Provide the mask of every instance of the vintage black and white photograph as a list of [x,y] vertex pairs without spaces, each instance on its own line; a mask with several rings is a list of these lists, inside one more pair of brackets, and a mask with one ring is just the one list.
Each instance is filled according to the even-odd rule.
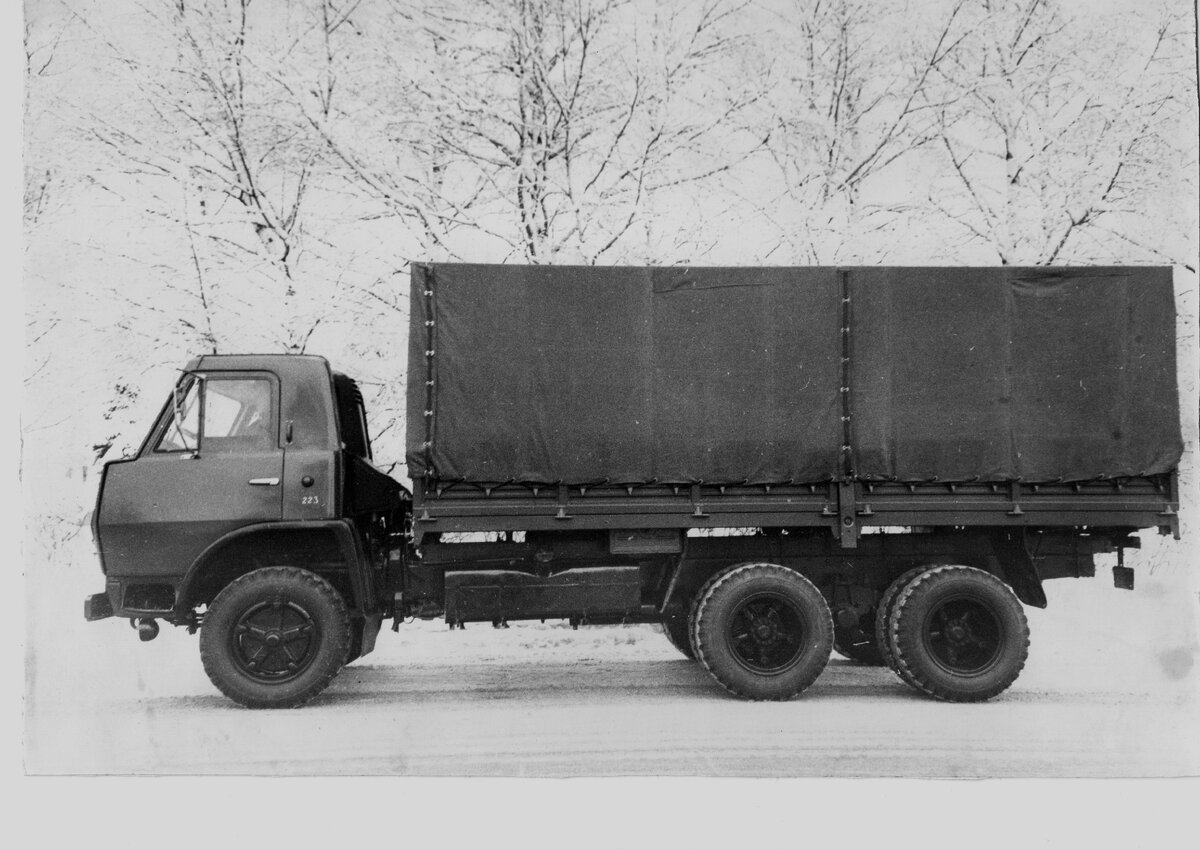
[[1200,775],[1200,527],[1197,523],[1198,65],[1196,3],[1181,0],[23,0],[23,354],[19,444],[24,586],[22,761],[27,776],[255,776],[857,778],[1162,778]]

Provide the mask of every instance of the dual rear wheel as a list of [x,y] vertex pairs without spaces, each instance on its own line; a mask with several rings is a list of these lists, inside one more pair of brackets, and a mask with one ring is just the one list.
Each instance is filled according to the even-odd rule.
[[986,701],[1007,689],[1018,677],[1029,654],[1029,628],[1021,603],[1006,583],[992,574],[976,568],[959,565],[939,565],[907,573],[894,582],[880,603],[877,620],[880,628],[878,639],[891,667],[907,684],[939,700],[960,702]]
[[[1020,602],[1005,582],[986,571],[963,565],[936,565],[917,568],[902,574],[883,594],[875,612],[876,639],[868,642],[881,660],[909,685],[939,700],[962,702],[984,701],[1000,694],[1018,678],[1028,656],[1029,628]],[[685,643],[681,617],[663,622],[670,639],[682,653],[698,660],[719,684],[734,695],[757,700],[792,699],[812,684],[824,669],[837,635],[825,598],[803,575],[776,564],[752,563],[732,567],[714,576],[699,593],[692,609]],[[874,662],[874,653],[863,657]]]

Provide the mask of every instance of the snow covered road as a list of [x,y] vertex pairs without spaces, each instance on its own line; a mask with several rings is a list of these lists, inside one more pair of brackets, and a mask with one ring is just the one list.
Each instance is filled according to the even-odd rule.
[[1064,775],[1138,775],[1188,772],[1198,762],[1193,706],[1152,704],[1139,698],[1027,690],[986,706],[937,705],[917,696],[885,673],[835,661],[806,698],[787,704],[746,704],[716,693],[700,669],[683,660],[585,663],[496,663],[461,666],[369,666],[345,672],[328,694],[301,711],[248,712],[208,693],[111,702],[102,713],[73,717],[49,741],[35,740],[41,755],[34,764],[49,771],[191,773],[570,775],[945,776]]
[[220,697],[201,671],[195,639],[174,628],[144,646],[122,622],[52,621],[43,603],[31,599],[31,639],[59,630],[28,658],[25,767],[32,773],[531,775],[975,776],[1124,776],[1200,774],[1200,721],[1194,636],[1194,600],[1146,580],[1138,593],[1119,593],[1100,580],[1051,583],[1051,609],[1029,611],[1034,640],[1030,661],[1015,687],[994,702],[978,705],[943,704],[921,697],[885,670],[861,667],[835,657],[814,687],[790,703],[748,703],[729,698],[649,625],[572,630],[555,624],[448,631],[438,623],[413,623],[380,635],[378,651],[344,670],[325,693],[302,710],[249,712]]

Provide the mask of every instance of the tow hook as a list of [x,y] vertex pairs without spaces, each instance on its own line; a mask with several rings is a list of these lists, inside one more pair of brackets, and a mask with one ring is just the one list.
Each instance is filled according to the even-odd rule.
[[131,626],[137,630],[139,638],[142,642],[148,642],[154,639],[158,636],[160,630],[157,621],[151,618],[143,618],[135,620],[131,620]]

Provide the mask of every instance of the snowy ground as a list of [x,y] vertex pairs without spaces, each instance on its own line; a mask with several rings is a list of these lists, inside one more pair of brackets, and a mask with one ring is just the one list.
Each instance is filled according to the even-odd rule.
[[31,773],[153,773],[495,775],[1024,776],[1128,776],[1200,774],[1200,696],[1196,630],[1199,595],[1177,554],[1153,575],[1142,569],[1134,594],[1115,590],[1105,572],[1092,580],[1048,582],[1049,610],[1029,610],[1034,640],[1029,664],[1013,689],[983,706],[941,704],[920,697],[887,672],[834,659],[817,683],[795,702],[762,704],[732,700],[650,626],[570,628],[552,624],[448,631],[441,623],[413,623],[380,635],[377,651],[344,670],[326,693],[300,711],[246,711],[223,699],[207,681],[199,662],[196,638],[170,627],[153,643],[141,644],[123,620],[86,624],[80,614],[82,597],[103,586],[96,564],[87,561],[28,571],[25,769]]

